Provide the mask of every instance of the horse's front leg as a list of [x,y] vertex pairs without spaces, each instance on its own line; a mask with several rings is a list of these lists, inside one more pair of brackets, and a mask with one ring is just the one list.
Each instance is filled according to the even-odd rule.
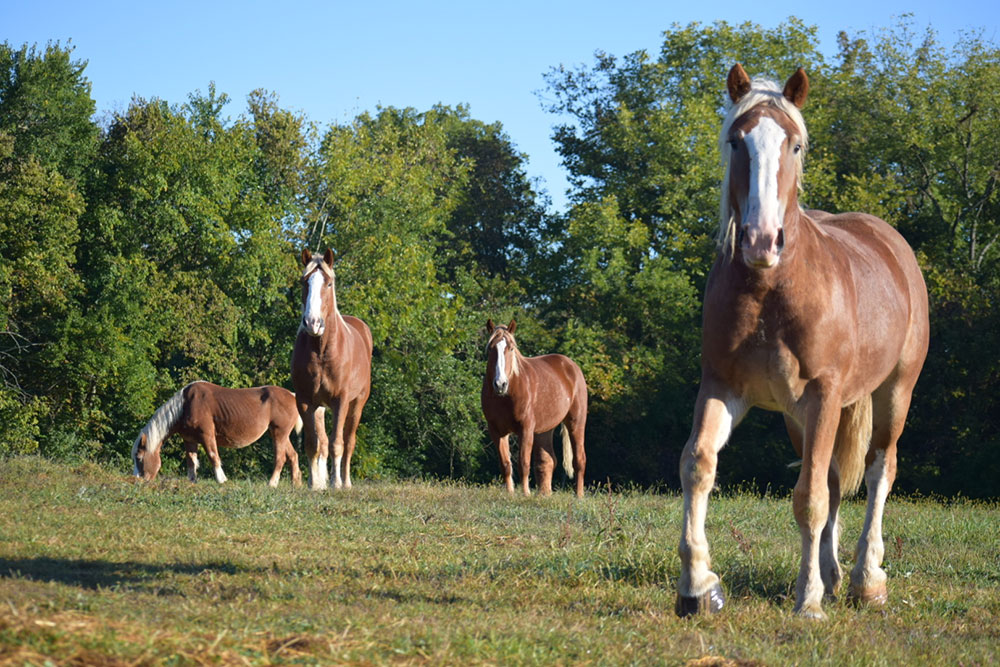
[[309,406],[302,416],[303,421],[305,450],[310,466],[310,487],[314,490],[321,490],[326,488],[328,484],[328,470],[327,466],[328,440],[325,428],[325,408],[320,406]]
[[[837,555],[840,529],[838,516],[841,499],[840,476],[836,466],[831,463],[828,476],[829,510],[827,521],[820,538],[820,573],[824,586],[824,595],[829,598],[834,599],[842,579],[842,572]],[[804,434],[802,427],[786,413],[785,424],[796,454],[801,457],[803,452]]]
[[343,463],[343,480],[344,488],[348,489],[352,488],[351,475],[351,462],[356,446],[356,436],[365,400],[366,399],[358,398],[351,402],[346,412],[343,429],[344,446]]
[[207,456],[213,467],[215,477],[218,483],[225,483],[228,479],[223,470],[220,456],[218,452],[216,438],[214,432],[206,432],[202,439],[202,441]]
[[490,425],[489,430],[490,435],[497,449],[500,463],[501,473],[509,495],[514,493],[514,485],[512,471],[512,466],[509,443],[509,434],[502,435]]
[[197,478],[197,470],[199,466],[197,453],[198,451],[198,442],[191,442],[184,440],[184,446],[186,458],[188,477],[191,482],[195,482]]
[[332,447],[333,461],[333,470],[334,478],[333,485],[335,489],[340,489],[344,487],[344,482],[342,474],[342,465],[345,447],[344,428],[349,407],[346,401],[342,399],[335,399],[331,407],[333,411],[333,443]]
[[695,408],[692,431],[682,453],[680,464],[680,475],[683,491],[684,511],[679,549],[681,567],[675,611],[679,616],[719,612],[725,602],[718,575],[712,572],[705,528],[708,498],[714,485],[718,452],[724,445],[733,429],[747,411],[746,402],[723,386],[706,380],[704,375]]
[[[795,612],[805,617],[821,619],[827,617],[822,610],[822,600],[826,588],[821,568],[821,553],[824,543],[831,547],[834,541],[828,521],[831,513],[831,489],[836,488],[839,494],[839,483],[831,485],[830,468],[834,444],[841,413],[840,392],[822,380],[813,380],[807,387],[800,405],[805,418],[802,464],[798,480],[793,491],[793,510],[801,533],[802,549],[799,573],[796,584],[796,599]],[[823,532],[828,533],[824,541]]]

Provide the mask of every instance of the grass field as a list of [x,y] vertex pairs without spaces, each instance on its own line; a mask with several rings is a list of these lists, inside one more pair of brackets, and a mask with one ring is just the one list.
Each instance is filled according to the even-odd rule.
[[[93,465],[75,467],[26,458],[0,462],[0,665],[271,664],[627,664],[772,665],[829,663],[851,665],[996,665],[1000,648],[1000,508],[995,504],[890,498],[885,525],[890,601],[885,610],[856,609],[841,600],[827,604],[828,622],[809,622],[791,615],[799,540],[788,499],[724,492],[713,497],[707,522],[714,560],[730,599],[724,612],[714,617],[680,620],[672,614],[681,505],[679,495],[592,489],[582,501],[563,491],[550,498],[509,498],[497,485],[481,487],[434,482],[362,483],[342,494],[290,488],[286,477],[275,491],[260,480],[192,483],[168,477],[146,485]],[[841,562],[849,567],[863,514],[862,502],[846,502]]]

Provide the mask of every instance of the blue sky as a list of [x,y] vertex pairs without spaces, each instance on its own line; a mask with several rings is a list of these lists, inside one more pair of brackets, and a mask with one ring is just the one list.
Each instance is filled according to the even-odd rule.
[[673,2],[662,0],[534,0],[410,2],[363,0],[329,2],[288,0],[282,2],[183,0],[163,2],[0,0],[0,39],[14,45],[72,40],[75,58],[85,60],[98,113],[125,109],[133,95],[183,103],[194,90],[206,91],[210,82],[233,99],[226,111],[234,117],[244,112],[247,93],[259,87],[278,93],[282,107],[300,111],[318,124],[342,123],[378,105],[427,109],[435,104],[468,104],[473,117],[486,122],[500,121],[518,149],[528,155],[528,176],[539,177],[558,211],[565,207],[566,178],[551,140],[552,127],[560,120],[543,110],[537,94],[545,89],[543,74],[558,65],[592,64],[595,50],[621,56],[643,48],[655,55],[663,32],[674,24],[751,21],[772,28],[793,15],[819,28],[820,48],[833,56],[837,31],[854,34],[892,25],[901,14],[912,13],[916,30],[932,27],[946,45],[953,43],[961,31],[982,29],[986,39],[1000,44],[1000,3],[995,0],[908,0],[779,3],[766,0]]

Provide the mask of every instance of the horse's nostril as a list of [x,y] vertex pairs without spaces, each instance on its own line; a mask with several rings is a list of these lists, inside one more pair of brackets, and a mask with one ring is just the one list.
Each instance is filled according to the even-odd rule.
[[785,242],[785,240],[783,228],[779,228],[777,238],[776,245],[779,251],[783,249]]

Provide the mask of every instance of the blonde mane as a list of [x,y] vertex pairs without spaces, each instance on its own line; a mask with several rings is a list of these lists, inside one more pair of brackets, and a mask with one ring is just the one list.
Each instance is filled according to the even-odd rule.
[[179,390],[161,406],[155,412],[140,432],[133,444],[132,457],[134,462],[143,434],[147,440],[147,452],[156,452],[169,432],[181,415],[184,404],[184,392],[189,386],[202,381],[198,380],[189,384]]
[[767,105],[775,108],[786,114],[794,124],[800,137],[801,149],[796,157],[796,174],[798,189],[802,189],[803,160],[808,144],[808,135],[804,120],[798,108],[783,95],[782,88],[775,82],[763,79],[754,79],[751,83],[751,90],[729,109],[723,124],[719,139],[719,148],[724,172],[720,201],[719,230],[717,243],[725,256],[732,256],[735,251],[737,225],[729,201],[729,168],[732,150],[728,142],[729,133],[734,122],[751,109],[760,105]]

